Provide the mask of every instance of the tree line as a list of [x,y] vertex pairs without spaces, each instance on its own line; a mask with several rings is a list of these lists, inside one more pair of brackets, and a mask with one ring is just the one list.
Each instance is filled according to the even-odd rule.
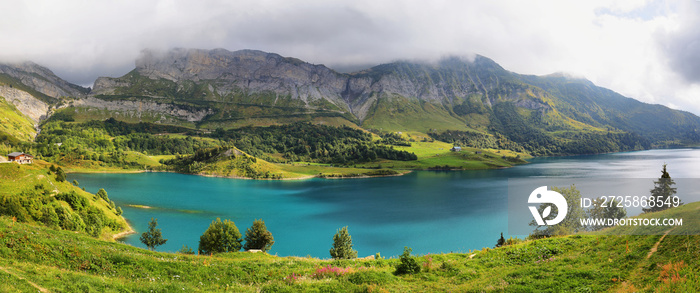
[[542,130],[535,126],[542,123],[535,120],[541,119],[541,114],[535,114],[528,120],[519,115],[516,111],[515,106],[510,103],[505,103],[494,106],[489,133],[482,133],[474,131],[463,131],[451,130],[440,132],[428,132],[431,138],[464,147],[506,149],[521,152],[526,152],[536,156],[593,154],[647,149],[651,147],[651,141],[635,133],[613,132],[573,131],[560,133],[555,136]]
[[[44,123],[33,150],[36,156],[43,159],[57,161],[65,158],[69,160],[91,160],[119,166],[125,166],[131,164],[125,158],[125,152],[134,151],[150,155],[183,155],[194,154],[199,150],[234,145],[250,155],[273,162],[299,161],[338,164],[350,164],[374,161],[378,159],[399,160],[405,161],[418,159],[415,154],[393,148],[393,146],[410,146],[410,143],[397,134],[385,133],[380,141],[374,141],[371,134],[345,126],[339,127],[301,123],[264,127],[249,127],[227,130],[219,129],[208,134],[181,127],[146,123],[126,123],[111,118],[104,121],[91,121],[80,123],[68,122],[56,119]],[[166,135],[173,133],[184,133],[184,137]],[[210,137],[214,139],[203,139],[196,136]]]
[[82,123],[69,123],[61,121],[48,122],[43,125],[41,133],[36,138],[38,155],[47,158],[62,155],[75,154],[76,149],[84,156],[80,159],[90,159],[109,162],[108,156],[114,152],[135,151],[155,155],[189,154],[200,148],[211,147],[213,143],[196,139],[190,136],[182,138],[170,137],[166,135],[157,135],[161,133],[168,133],[172,131],[182,132],[187,129],[178,127],[146,123],[131,124],[115,120],[111,118],[104,121],[90,121]]
[[[218,129],[209,135],[212,137],[231,142],[240,149],[251,155],[265,159],[273,162],[278,160],[269,156],[271,154],[282,154],[287,161],[300,161],[339,164],[349,164],[373,161],[379,158],[391,160],[409,161],[418,159],[415,154],[395,149],[380,142],[374,142],[371,134],[345,126],[337,127],[298,122],[290,124],[265,127],[249,127],[228,130]],[[392,142],[396,141],[395,137]]]
[[[246,250],[259,250],[263,252],[269,251],[275,242],[271,232],[269,232],[263,220],[256,219],[251,227],[246,230],[245,237],[240,233],[234,222],[226,219],[222,222],[220,218],[216,218],[210,225],[200,238],[198,252],[205,255],[210,254],[241,251],[241,247]],[[152,251],[158,246],[165,244],[168,240],[163,238],[161,230],[157,226],[157,219],[151,217],[148,230],[141,234],[140,241]],[[194,250],[184,245],[180,252],[187,254],[194,254]],[[245,244],[241,243],[245,240]]]
[[[216,218],[200,237],[197,253],[201,255],[211,255],[221,253],[239,252],[242,248],[247,251],[256,250],[263,252],[269,251],[275,242],[274,238],[262,219],[256,219],[251,227],[246,230],[244,238],[232,220]],[[333,237],[332,247],[329,251],[332,259],[357,259],[358,252],[353,248],[352,239],[348,231],[348,227],[346,226],[338,230]],[[141,234],[140,240],[148,249],[153,250],[157,247],[166,243],[167,239],[163,238],[162,232],[158,227],[157,219],[151,217],[148,230]],[[421,267],[411,253],[412,249],[405,246],[403,254],[399,257],[400,261],[396,266],[395,274],[413,274],[421,272]],[[179,253],[188,254],[194,254],[194,250],[184,244]],[[378,252],[374,259],[381,258]]]

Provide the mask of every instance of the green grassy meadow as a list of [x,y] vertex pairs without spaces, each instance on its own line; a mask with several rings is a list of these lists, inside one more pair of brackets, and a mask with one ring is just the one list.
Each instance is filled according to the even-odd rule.
[[[84,235],[21,223],[15,223],[9,218],[0,216],[0,275],[7,291],[32,292],[40,288],[53,292],[170,292],[177,291],[198,292],[437,292],[693,292],[700,289],[700,235],[676,235],[624,236],[602,235],[613,231],[604,231],[599,235],[577,235],[526,241],[495,249],[485,248],[467,253],[434,254],[415,256],[422,269],[418,274],[394,275],[397,258],[342,260],[275,256],[262,253],[235,252],[209,256],[154,252],[114,242],[98,240]],[[690,216],[689,222],[697,223],[700,203],[691,204],[654,214],[663,217]],[[688,229],[697,230],[699,226],[692,224]],[[494,230],[494,243],[498,236]],[[329,235],[329,247],[333,244]]]

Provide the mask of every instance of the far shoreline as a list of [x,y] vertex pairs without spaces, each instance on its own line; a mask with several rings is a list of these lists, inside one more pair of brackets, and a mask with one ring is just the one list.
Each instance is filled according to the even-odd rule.
[[[405,170],[397,171],[397,174],[371,176],[367,175],[353,176],[330,176],[308,175],[299,177],[275,179],[269,178],[253,178],[229,175],[229,176],[213,174],[197,173],[196,174],[190,173],[184,173],[172,171],[156,170],[102,170],[90,171],[84,170],[74,171],[65,171],[69,174],[128,174],[151,173],[168,173],[199,176],[205,177],[220,178],[246,180],[258,180],[281,181],[295,181],[308,180],[316,178],[323,179],[361,179],[385,177],[391,177],[402,176],[413,172],[414,171],[440,171],[438,170]],[[463,170],[455,169],[450,171],[465,171]],[[479,170],[488,170],[486,169],[476,169]]]

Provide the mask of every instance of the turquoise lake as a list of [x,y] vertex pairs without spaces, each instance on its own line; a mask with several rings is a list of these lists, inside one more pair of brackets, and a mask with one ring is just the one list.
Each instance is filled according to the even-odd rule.
[[[506,169],[471,171],[417,171],[403,176],[360,179],[321,179],[276,181],[272,180],[244,180],[166,173],[114,174],[69,174],[69,180],[79,180],[80,186],[93,193],[103,187],[115,203],[123,208],[124,216],[138,233],[120,240],[131,245],[145,247],[139,240],[140,233],[146,230],[150,217],[157,218],[167,243],[156,250],[176,252],[184,245],[197,249],[199,237],[216,217],[233,220],[243,235],[255,219],[263,219],[275,238],[275,243],[270,253],[282,256],[310,256],[328,259],[333,236],[337,229],[347,225],[360,258],[378,253],[387,256],[399,255],[407,245],[417,254],[459,252],[494,246],[501,232],[508,231],[507,210],[508,180],[516,178],[643,178],[659,178],[662,164],[667,163],[669,172],[673,178],[700,178],[700,149],[675,149],[671,150],[657,150],[584,156],[532,159],[531,163]],[[148,206],[152,209],[135,208],[128,205]]]

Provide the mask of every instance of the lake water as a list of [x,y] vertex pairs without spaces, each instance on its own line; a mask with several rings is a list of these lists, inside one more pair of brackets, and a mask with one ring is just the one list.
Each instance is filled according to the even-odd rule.
[[[157,218],[167,243],[159,247],[158,251],[177,251],[185,244],[197,250],[199,237],[216,217],[233,220],[243,235],[254,219],[263,219],[275,238],[271,253],[283,256],[310,256],[328,258],[333,236],[337,229],[347,226],[360,257],[381,253],[387,256],[399,255],[405,246],[412,247],[415,253],[467,252],[472,249],[494,246],[501,232],[506,232],[508,227],[507,212],[508,180],[516,178],[651,178],[658,178],[662,164],[667,163],[669,172],[673,178],[700,178],[700,149],[675,149],[671,150],[655,150],[585,156],[531,159],[531,163],[506,169],[473,171],[415,171],[406,176],[341,180],[317,179],[294,181],[243,180],[165,173],[117,174],[69,174],[69,180],[78,180],[81,186],[94,193],[100,188],[105,188],[112,200],[124,210],[124,216],[138,233],[121,240],[134,246],[145,247],[139,240],[140,233],[146,230],[151,217]],[[135,208],[128,205],[148,206],[152,209]]]

